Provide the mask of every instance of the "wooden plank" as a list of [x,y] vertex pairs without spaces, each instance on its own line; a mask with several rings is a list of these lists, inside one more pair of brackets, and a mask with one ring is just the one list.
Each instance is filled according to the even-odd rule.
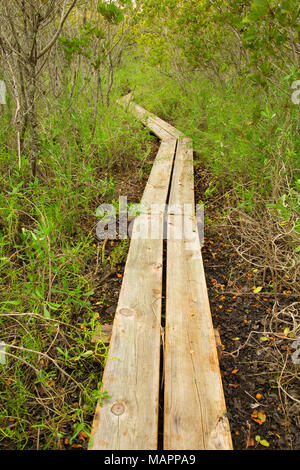
[[[181,216],[171,207],[169,212],[168,223],[167,268],[166,336],[165,341],[165,398],[164,421],[164,449],[173,450],[186,449],[232,449],[232,444],[219,367],[205,278],[197,227],[194,220],[192,240],[185,238],[177,241],[173,232],[177,219]],[[194,203],[193,172],[193,156],[190,140],[184,139],[178,144],[170,196],[170,205],[178,203]]]
[[[139,231],[139,225],[148,221],[151,214],[143,213],[135,219],[132,238],[129,251],[114,324],[108,358],[105,368],[103,380],[103,389],[111,398],[103,400],[103,407],[98,404],[93,424],[90,449],[96,450],[131,450],[156,449],[158,430],[158,404],[160,357],[162,276],[163,241],[162,235],[155,239],[134,238]],[[152,203],[164,205],[166,202],[176,143],[175,139],[162,143],[153,167],[142,201],[148,210]],[[162,225],[163,212],[159,216]]]
[[164,141],[165,141],[171,138],[176,138],[174,135],[164,129],[161,125],[156,122],[156,120],[150,117],[147,111],[135,104],[136,103],[130,102],[129,107],[130,111],[146,126],[160,139]]
[[[173,163],[176,146],[176,140],[172,139],[172,140],[163,141],[161,144],[146,186],[144,192],[141,202],[144,205],[150,207],[151,204],[165,204],[167,199],[172,167]],[[173,151],[173,159],[171,156]]]
[[132,93],[130,93],[123,97],[119,102],[128,107],[133,114],[139,119],[159,138],[166,141],[170,137],[178,139],[184,138],[184,134],[177,129],[137,104],[132,101]]
[[183,133],[168,123],[143,108],[135,103],[131,104],[134,105],[136,111],[140,116],[144,116],[148,118],[148,122],[147,124],[149,127],[149,123],[155,122],[155,123],[175,138],[180,139],[185,137]]

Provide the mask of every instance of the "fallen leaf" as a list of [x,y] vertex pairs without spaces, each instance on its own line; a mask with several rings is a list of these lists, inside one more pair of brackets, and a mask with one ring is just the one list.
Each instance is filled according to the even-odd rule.
[[251,415],[252,420],[261,425],[266,421],[266,414],[261,410],[257,411],[257,409],[254,409],[253,413]]
[[258,413],[258,417],[262,424],[263,423],[266,421],[266,413],[262,410],[261,409]]
[[235,389],[239,387],[239,384],[231,384],[230,382],[229,387],[230,387]]
[[264,446],[266,447],[270,447],[268,446],[270,445],[268,441],[264,440],[260,440],[259,443]]
[[255,438],[255,440],[261,444],[262,445],[266,447],[269,447],[269,442],[265,440],[261,440],[260,436],[258,434]]
[[257,286],[259,287],[254,288],[256,287],[253,288],[253,292],[256,294],[260,292],[262,290],[262,286]]

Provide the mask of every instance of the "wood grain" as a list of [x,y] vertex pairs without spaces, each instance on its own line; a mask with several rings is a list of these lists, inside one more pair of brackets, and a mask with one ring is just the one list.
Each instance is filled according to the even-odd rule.
[[133,102],[132,101],[132,94],[130,93],[123,97],[119,101],[123,106],[127,106],[129,110],[151,130],[158,138],[162,140],[166,140],[170,138],[174,138],[179,139],[184,138],[184,134],[177,129],[145,109],[141,106]]
[[[166,328],[164,359],[165,380],[164,427],[164,450],[231,449],[232,444],[219,367],[197,226],[195,216],[194,193],[193,156],[192,142],[179,131],[132,101],[132,94],[118,100],[155,133],[162,141],[143,195],[141,214],[136,217],[116,314],[113,326],[111,342],[103,379],[103,390],[112,397],[103,399],[103,407],[98,404],[93,425],[90,449],[123,450],[157,450],[158,422],[158,396],[159,389],[163,253],[163,223],[170,184],[168,215]],[[176,228],[183,226],[182,208],[186,203],[190,206],[190,214],[188,220],[191,230],[179,237]],[[154,215],[158,225],[157,236],[137,236],[148,231],[144,229]],[[172,178],[170,183],[175,150],[176,154]]]
[[161,313],[163,255],[162,229],[156,239],[137,238],[141,225],[149,223],[151,212],[151,204],[155,203],[164,206],[157,214],[161,228],[163,224],[164,208],[167,197],[176,141],[168,138],[168,142],[162,142],[151,172],[142,200],[145,211],[135,219],[131,243],[125,268],[124,276],[114,323],[108,359],[105,368],[103,380],[103,389],[111,398],[103,400],[103,406],[98,405],[95,415],[89,449],[95,450],[156,449],[158,430],[158,403],[160,359]]
[[194,203],[193,170],[193,154],[190,140],[184,139],[178,143],[170,197],[170,206],[168,221],[167,272],[166,333],[165,344],[165,397],[164,420],[164,449],[170,450],[183,449],[232,449],[231,437],[223,392],[207,291],[197,227],[195,221],[190,239],[186,236],[178,241],[173,233],[177,218],[181,217],[178,210],[172,209],[172,204]]

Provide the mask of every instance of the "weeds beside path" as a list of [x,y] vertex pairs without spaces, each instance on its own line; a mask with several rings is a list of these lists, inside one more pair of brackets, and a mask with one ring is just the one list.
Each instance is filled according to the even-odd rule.
[[[127,196],[129,202],[138,202],[149,172],[152,158],[156,152],[156,141],[133,119],[112,108],[111,120],[103,123],[98,128],[93,142],[80,141],[84,131],[78,129],[81,119],[57,122],[55,144],[48,135],[48,143],[38,167],[38,178],[32,184],[15,168],[6,174],[7,156],[3,151],[1,163],[5,177],[1,181],[0,223],[1,227],[1,274],[2,278],[0,312],[1,340],[6,346],[6,363],[1,365],[0,382],[0,448],[5,449],[51,449],[86,448],[96,403],[105,393],[100,390],[104,362],[107,355],[107,344],[100,338],[96,343],[92,340],[99,325],[111,322],[118,296],[129,242],[109,241],[104,248],[102,242],[96,240],[96,209],[100,203],[118,201],[119,195]],[[106,131],[114,135],[113,139],[105,135]],[[66,142],[65,132],[70,136]]]

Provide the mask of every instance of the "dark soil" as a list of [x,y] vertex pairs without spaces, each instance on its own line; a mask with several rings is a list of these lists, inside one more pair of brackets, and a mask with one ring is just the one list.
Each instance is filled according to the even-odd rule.
[[[211,182],[217,182],[212,174],[199,163],[195,168],[195,187],[196,203],[205,202],[205,242],[202,251],[214,326],[219,332],[222,344],[219,348],[219,357],[225,397],[232,434],[234,449],[238,450],[247,449],[300,449],[300,406],[292,400],[286,399],[285,395],[278,392],[277,379],[281,372],[280,351],[286,361],[291,375],[295,367],[291,360],[291,351],[285,338],[279,341],[269,335],[267,341],[260,341],[265,337],[264,328],[276,305],[276,300],[272,292],[267,292],[263,289],[259,294],[253,294],[253,286],[263,285],[262,279],[255,279],[251,266],[246,265],[231,245],[238,244],[238,234],[230,233],[230,243],[222,211],[224,204],[221,191],[208,195],[204,195]],[[298,300],[290,296],[291,292],[285,292],[280,295],[279,304],[277,310],[285,307]],[[300,398],[300,388],[298,379],[298,391],[294,384],[289,392],[295,397]],[[258,442],[256,436],[260,436],[263,443]],[[266,440],[269,447],[264,446]]]
[[[196,163],[195,168],[195,193],[196,203],[205,203],[205,239],[202,251],[208,289],[214,326],[219,332],[222,344],[218,347],[220,366],[228,415],[235,450],[300,449],[300,406],[278,391],[277,379],[281,372],[281,362],[278,358],[277,349],[280,350],[289,363],[291,371],[294,367],[290,360],[291,352],[284,339],[278,344],[270,335],[267,341],[261,341],[266,323],[274,310],[276,300],[272,292],[261,291],[257,294],[253,293],[253,285],[262,285],[263,281],[253,273],[251,266],[245,264],[236,252],[233,245],[238,242],[237,234],[229,233],[222,212],[225,200],[222,195],[225,191],[221,184],[216,192],[204,192],[218,181],[202,164]],[[113,269],[110,264],[111,253],[120,245],[120,240],[109,240],[104,244],[95,237],[94,241],[95,255],[87,271],[99,268],[97,273],[95,294],[91,299],[95,312],[99,312],[99,324],[112,324],[118,301],[127,254]],[[115,199],[120,195],[127,196],[129,202],[139,202],[148,179],[147,171],[141,180],[138,173],[131,168],[124,174],[119,176]],[[297,300],[284,291],[276,308],[283,308]],[[154,142],[153,149],[149,163],[154,159],[158,149],[158,143]],[[74,441],[73,449],[77,445],[82,449],[87,448],[87,442]],[[104,249],[107,264],[105,268],[99,263]],[[293,387],[293,396],[300,398],[300,392]],[[96,200],[95,207],[103,201]]]
[[[113,251],[117,250],[121,243],[120,239],[102,241],[97,239],[96,230],[94,227],[94,240],[93,245],[96,253],[91,263],[97,268],[97,258],[99,267],[96,280],[96,293],[91,299],[96,311],[101,310],[99,317],[99,321],[101,324],[113,322],[114,316],[117,306],[126,261],[129,245],[122,251],[122,257],[116,265],[112,266],[111,261]],[[116,185],[114,197],[115,200],[122,196],[126,196],[128,204],[135,203],[139,203],[148,180],[149,175],[151,168],[159,147],[159,140],[153,140],[151,153],[147,160],[147,164],[144,168],[142,177],[139,176],[139,165],[129,168],[116,176]],[[104,201],[98,198],[95,202],[95,208]],[[102,255],[105,259],[105,266],[101,263]],[[105,296],[105,301],[101,301]],[[95,217],[96,224],[98,219]]]

